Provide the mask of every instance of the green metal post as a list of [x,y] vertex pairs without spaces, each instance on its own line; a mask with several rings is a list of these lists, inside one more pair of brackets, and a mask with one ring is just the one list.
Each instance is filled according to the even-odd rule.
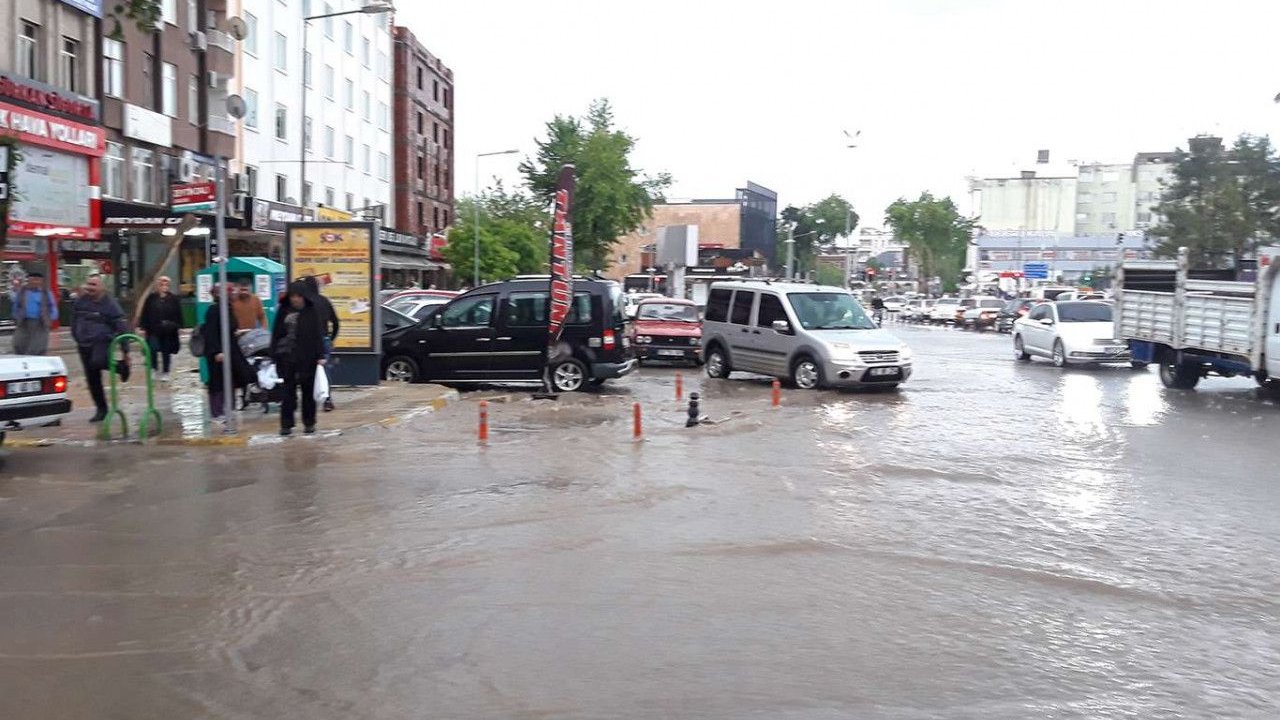
[[122,438],[128,438],[128,421],[119,405],[117,372],[117,348],[128,342],[136,342],[142,347],[146,389],[146,406],[139,423],[139,440],[145,440],[149,435],[152,419],[154,422],[155,434],[160,433],[162,426],[162,418],[155,405],[153,374],[151,363],[151,348],[143,338],[135,334],[127,333],[114,338],[108,348],[110,392],[110,406],[107,417],[100,428],[99,439],[110,440],[112,419],[119,418]]

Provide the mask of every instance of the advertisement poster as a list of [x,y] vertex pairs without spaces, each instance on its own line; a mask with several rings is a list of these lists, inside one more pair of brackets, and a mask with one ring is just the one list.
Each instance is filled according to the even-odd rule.
[[334,347],[336,351],[374,351],[378,346],[375,335],[374,304],[376,300],[374,285],[374,236],[371,225],[306,223],[288,227],[289,277],[316,276],[322,294],[332,303],[339,318],[340,328]]

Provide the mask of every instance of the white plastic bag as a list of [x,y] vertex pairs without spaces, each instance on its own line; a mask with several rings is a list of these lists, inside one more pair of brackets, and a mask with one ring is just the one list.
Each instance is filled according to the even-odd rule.
[[270,390],[274,388],[282,382],[277,373],[274,363],[268,362],[264,362],[260,366],[257,372],[257,385],[264,390]]
[[328,398],[330,394],[330,390],[328,378],[323,366],[317,367],[313,396],[317,402],[322,402]]

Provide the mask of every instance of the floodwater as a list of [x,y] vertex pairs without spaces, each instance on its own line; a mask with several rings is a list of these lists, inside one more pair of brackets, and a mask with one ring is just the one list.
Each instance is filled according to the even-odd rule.
[[[1194,394],[1164,391],[1154,373],[1118,368],[1066,370],[1014,363],[1008,337],[902,327],[899,334],[916,349],[917,374],[895,394],[784,392],[783,407],[771,410],[764,379],[709,380],[685,369],[686,391],[701,391],[708,424],[684,429],[685,409],[673,399],[674,370],[648,369],[599,393],[534,403],[521,391],[486,391],[401,428],[365,435],[230,449],[123,448],[14,450],[0,487],[0,718],[1276,718],[1280,712],[1280,475],[1276,460],[1280,408],[1242,381],[1206,380]],[[475,399],[489,397],[493,437],[485,449],[474,444]],[[631,403],[645,407],[645,442],[631,442]]]

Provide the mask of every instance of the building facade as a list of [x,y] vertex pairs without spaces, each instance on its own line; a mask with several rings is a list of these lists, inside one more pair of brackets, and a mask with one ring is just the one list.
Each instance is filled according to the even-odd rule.
[[981,235],[976,240],[977,269],[984,278],[1025,272],[1026,263],[1042,263],[1048,267],[1049,280],[1055,282],[1078,283],[1084,278],[1091,278],[1096,286],[1103,286],[1112,269],[1123,260],[1150,259],[1153,255],[1154,245],[1144,233],[1131,231],[1123,233],[1108,232],[1100,235],[1085,235],[1026,232],[1007,232]]
[[[389,224],[393,215],[391,104],[392,100],[391,15],[358,12],[363,3],[356,0],[206,0],[234,4],[233,13],[243,20],[248,33],[237,47],[238,72],[231,83],[232,91],[245,99],[246,113],[238,128],[234,184],[241,207],[252,207],[255,200],[263,200],[323,219],[345,219],[356,213]],[[303,18],[336,13],[350,13],[305,22]]]
[[454,154],[453,150],[455,93],[452,71],[422,45],[408,28],[396,26],[394,45],[394,133],[397,140],[394,157],[395,224],[397,228],[417,236],[428,244],[433,236],[442,235],[455,218]]
[[1164,180],[1168,175],[1176,159],[1173,153],[1138,153],[1132,163],[1113,165],[1079,165],[1076,200],[1075,235],[1089,235],[1120,231],[1145,230],[1158,220],[1155,207],[1159,204]]
[[1026,170],[1015,176],[985,178],[974,181],[973,189],[980,194],[979,223],[986,229],[996,231],[1039,231],[1068,234],[1074,233],[1077,177],[1060,175],[1043,176],[1034,170]]

